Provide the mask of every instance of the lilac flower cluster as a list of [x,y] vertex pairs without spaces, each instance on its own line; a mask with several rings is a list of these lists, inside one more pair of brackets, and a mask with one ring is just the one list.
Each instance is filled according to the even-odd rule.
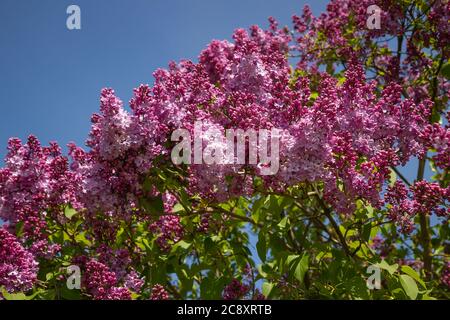
[[3,228],[0,228],[0,287],[3,286],[8,292],[27,291],[31,289],[37,280],[38,264],[31,253],[26,250],[20,243],[16,237]]
[[255,280],[254,275],[256,271],[248,264],[242,271],[242,280],[236,279],[238,278],[233,278],[230,283],[226,285],[222,293],[223,299],[228,300],[250,299],[251,300],[266,300],[265,296],[255,287]]
[[107,266],[102,263],[95,260],[90,260],[86,265],[83,284],[88,293],[92,295],[93,299],[100,300],[127,300],[131,299],[131,292],[125,287],[121,287],[117,286],[117,279],[115,273],[109,270]]
[[393,186],[389,187],[385,197],[388,209],[389,216],[392,220],[396,221],[404,232],[409,233],[413,231],[414,227],[414,223],[413,218],[418,214],[428,215],[433,213],[438,216],[447,218],[450,217],[450,209],[448,205],[450,201],[450,189],[441,187],[438,183],[432,183],[425,181],[418,181],[411,186],[408,190],[404,183],[398,180]]
[[152,288],[150,299],[151,300],[167,300],[169,299],[169,295],[165,288],[161,285],[159,284],[155,284]]
[[[450,161],[450,124],[447,124],[445,127],[438,124],[432,124],[434,125],[429,125],[423,130],[422,135],[423,138],[427,147],[432,148],[436,150],[435,154],[432,157],[435,162],[436,166],[443,169],[448,168]],[[447,122],[450,118],[450,111],[447,114]]]
[[[11,138],[8,143],[8,153],[5,160],[5,167],[0,170],[0,218],[7,221],[12,228],[19,222],[23,222],[24,237],[28,239],[46,241],[46,218],[47,212],[52,212],[51,208],[56,208],[69,203],[80,209],[81,205],[75,196],[76,186],[76,173],[69,170],[68,159],[61,154],[61,150],[56,143],[51,143],[49,147],[42,147],[36,137],[30,136],[26,144],[22,145],[19,139]],[[43,242],[35,246],[36,250],[40,248],[47,250],[45,244]],[[58,218],[56,211],[54,218]]]
[[144,280],[142,278],[137,272],[133,270],[125,276],[124,281],[124,286],[130,290],[134,292],[140,292],[142,289],[144,284]]
[[[381,84],[386,84],[392,81],[405,85],[407,95],[416,101],[420,101],[427,97],[429,93],[435,91],[435,97],[439,99],[443,98],[447,95],[450,84],[444,77],[437,77],[438,84],[435,89],[421,81],[421,77],[427,74],[433,61],[424,52],[430,49],[435,50],[447,59],[450,55],[450,35],[448,24],[450,17],[450,6],[448,2],[440,0],[432,2],[422,15],[418,15],[413,29],[399,22],[412,18],[406,16],[411,13],[403,8],[404,3],[393,0],[380,0],[376,1],[366,0],[357,1],[349,0],[332,0],[327,6],[326,11],[317,17],[313,16],[310,8],[306,5],[301,16],[293,16],[296,52],[299,57],[298,68],[307,69],[311,72],[317,72],[319,65],[328,65],[329,69],[336,70],[338,61],[347,61],[355,54],[361,61],[367,61],[368,69],[380,73],[376,80]],[[402,35],[407,39],[405,57],[401,58],[401,53],[393,52],[385,39]],[[380,9],[380,19],[381,25],[379,29],[369,29],[366,24],[368,16],[367,9],[372,5],[377,5]],[[329,56],[336,56],[335,62],[329,60]],[[355,25],[350,30],[347,25]]]
[[372,240],[371,248],[374,249],[381,258],[386,258],[392,250],[392,245],[390,245],[387,243],[386,243],[385,239],[378,235],[377,234]]
[[149,228],[153,233],[157,235],[156,241],[160,248],[165,251],[169,250],[172,245],[177,242],[180,241],[183,235],[183,228],[180,222],[180,217],[176,215],[163,215],[155,222],[151,224]]
[[127,274],[127,270],[131,264],[131,260],[129,251],[126,248],[114,250],[105,244],[101,244],[97,249],[98,257],[98,261],[108,266],[111,271],[115,273],[116,277],[120,280],[124,278]]
[[226,300],[236,300],[241,299],[249,292],[250,288],[248,285],[244,284],[239,280],[237,279],[233,279],[225,288],[223,292],[223,298]]

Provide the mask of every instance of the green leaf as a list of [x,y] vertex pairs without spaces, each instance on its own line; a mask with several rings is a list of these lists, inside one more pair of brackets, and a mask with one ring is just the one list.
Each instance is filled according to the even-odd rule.
[[390,169],[389,187],[390,186],[392,187],[395,183],[397,179],[397,175],[393,169]]
[[156,215],[158,216],[163,214],[164,210],[164,208],[163,201],[161,196],[157,196],[159,197],[149,198],[142,198],[141,201],[142,206],[151,214]]
[[84,245],[89,246],[92,244],[91,241],[86,238],[85,232],[82,232],[75,235],[75,241],[76,239],[77,243],[80,243]]
[[179,213],[185,211],[184,207],[179,203],[177,203],[172,209],[172,213]]
[[16,231],[16,235],[17,237],[21,237],[23,235],[24,223],[23,221],[19,221],[16,225],[15,229]]
[[402,272],[403,272],[411,277],[419,283],[423,287],[426,289],[426,286],[424,282],[420,277],[418,273],[412,268],[409,266],[405,265],[401,267]]
[[140,296],[141,295],[134,292],[131,292],[131,299],[133,300],[137,300]]
[[304,278],[307,271],[309,267],[309,256],[306,254],[305,253],[296,265],[294,273],[295,278],[301,282],[303,283]]
[[310,98],[314,100],[317,99],[318,95],[319,96],[318,92],[313,92],[310,94]]
[[446,63],[441,69],[441,73],[445,78],[450,79],[450,62]]
[[367,211],[367,216],[368,218],[372,218],[374,215],[374,208],[370,205],[369,205],[365,207]]
[[80,290],[74,289],[69,289],[65,286],[64,285],[61,289],[61,295],[63,299],[70,300],[80,300],[81,298],[81,294]]
[[286,264],[287,268],[291,268],[296,261],[296,260],[300,259],[300,256],[298,255],[290,255],[288,256],[287,256],[285,264]]
[[261,208],[264,203],[265,198],[260,198],[254,202],[251,208],[251,216],[253,220],[257,223],[259,222],[260,216]]
[[263,267],[267,267],[265,265],[259,264],[258,266],[257,264],[257,269],[258,273],[261,277],[266,278],[268,274],[263,270]]
[[42,292],[40,291],[38,291],[29,296],[27,296],[23,293],[19,292],[20,293],[8,293],[5,288],[1,288],[0,291],[3,296],[4,299],[7,300],[31,300],[37,295],[40,293]]
[[214,243],[212,239],[210,237],[206,237],[204,241],[204,249],[206,253],[210,252],[214,247]]
[[151,190],[152,184],[149,178],[147,177],[144,182],[143,185],[143,189],[145,192],[149,192]]
[[3,288],[2,292],[3,298],[6,300],[26,300],[26,295],[23,293],[9,293],[5,290]]
[[370,223],[369,224],[365,224],[362,229],[362,233],[361,236],[364,241],[368,242],[370,238],[371,233],[371,229],[372,227]]
[[263,282],[262,288],[262,292],[265,297],[268,298],[273,289],[274,285],[274,284],[269,282],[265,282],[264,284]]
[[191,246],[192,244],[187,242],[183,240],[182,240],[178,242],[172,247],[172,252],[174,252],[179,248],[183,248],[181,249],[188,250]]
[[419,291],[416,283],[413,278],[412,279],[409,275],[403,274],[399,277],[402,286],[406,294],[411,300],[415,300],[417,297]]
[[379,263],[378,263],[374,265],[382,269],[388,271],[392,276],[394,273],[398,268],[398,264],[390,265],[384,260],[383,260]]
[[65,210],[64,211],[65,216],[69,219],[71,219],[76,213],[77,215],[77,211],[69,206],[66,206]]
[[288,216],[284,217],[278,224],[278,227],[283,230],[287,227],[286,226],[288,220]]
[[265,235],[262,231],[261,231],[258,236],[258,241],[256,245],[256,247],[258,255],[262,262],[266,262],[267,246]]

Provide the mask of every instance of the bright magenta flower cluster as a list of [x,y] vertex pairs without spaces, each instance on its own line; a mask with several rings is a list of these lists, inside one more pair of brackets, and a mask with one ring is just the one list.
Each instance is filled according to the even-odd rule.
[[436,183],[431,183],[424,181],[418,181],[409,189],[412,193],[412,199],[405,185],[400,181],[396,181],[392,187],[389,187],[385,199],[389,206],[389,214],[391,218],[399,224],[404,232],[411,232],[414,227],[413,217],[419,214],[435,214],[440,217],[448,217],[450,214],[450,208],[444,206],[444,204],[450,202],[450,189],[441,187]]
[[108,267],[101,263],[94,260],[90,260],[86,265],[86,271],[84,281],[85,287],[86,285],[87,292],[91,294],[94,299],[99,300],[127,300],[131,299],[131,295],[129,290],[125,287],[120,287],[116,286],[117,282],[116,274],[108,269]]

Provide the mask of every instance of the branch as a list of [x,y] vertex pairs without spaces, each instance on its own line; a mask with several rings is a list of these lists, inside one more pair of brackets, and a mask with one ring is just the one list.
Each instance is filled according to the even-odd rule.
[[391,168],[401,179],[403,181],[409,186],[411,186],[411,184],[396,167],[392,166]]

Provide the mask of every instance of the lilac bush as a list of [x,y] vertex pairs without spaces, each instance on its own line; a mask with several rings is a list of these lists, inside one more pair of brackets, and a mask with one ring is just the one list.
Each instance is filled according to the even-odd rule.
[[[212,41],[200,54],[197,63],[185,60],[154,72],[154,84],[135,88],[128,112],[111,87],[101,90],[100,113],[94,114],[85,149],[70,142],[66,156],[55,142],[44,148],[33,135],[24,143],[16,138],[10,139],[4,168],[0,169],[0,218],[6,223],[0,230],[0,286],[9,293],[35,294],[35,299],[262,299],[346,298],[359,299],[448,298],[448,274],[450,129],[448,108],[450,39],[449,32],[450,5],[448,1],[376,1],[380,9],[381,29],[369,29],[366,24],[371,1],[331,0],[325,13],[315,18],[307,5],[300,16],[293,16],[293,28],[281,27],[270,17],[268,30],[253,25],[249,30],[236,29],[231,41]],[[259,164],[248,163],[176,164],[171,161],[172,131],[183,128],[193,135],[197,121],[220,132],[230,129],[257,130],[277,128],[280,132],[279,169],[275,175],[265,175]],[[379,290],[370,290],[366,283],[368,265],[381,267],[386,285]],[[82,273],[82,287],[70,291],[66,285],[66,267],[77,264]],[[412,182],[401,172],[417,161],[417,175]],[[402,280],[408,276],[416,286],[405,286]],[[424,176],[427,164],[433,170],[433,177]]]

